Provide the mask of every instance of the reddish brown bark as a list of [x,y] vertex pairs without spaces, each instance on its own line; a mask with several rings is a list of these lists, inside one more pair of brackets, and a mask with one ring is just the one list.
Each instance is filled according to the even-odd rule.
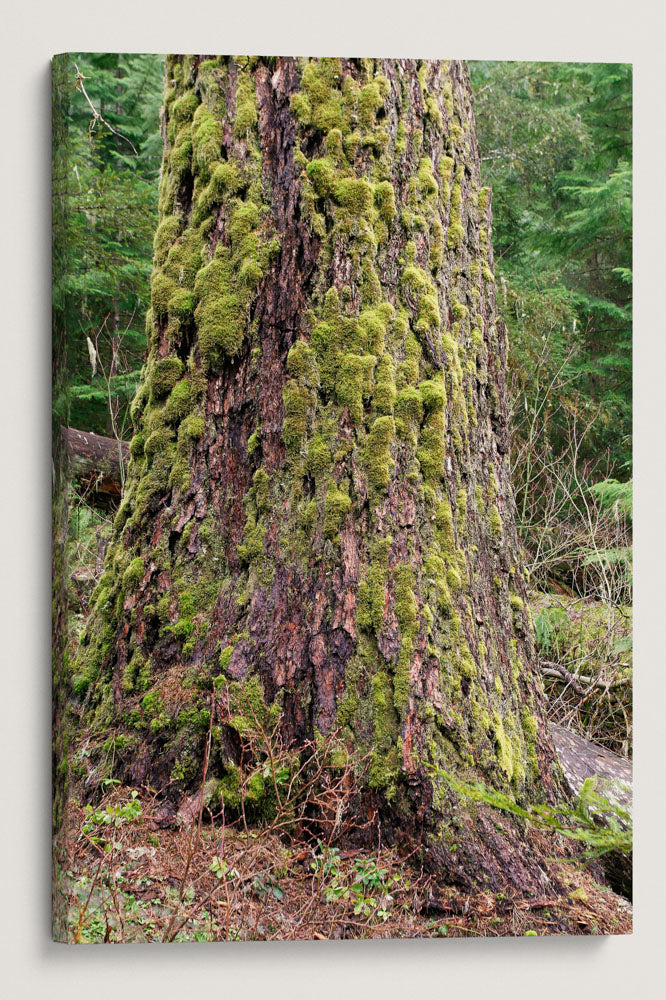
[[[427,857],[462,884],[512,884],[526,892],[542,885],[541,861],[516,825],[460,800],[434,767],[526,797],[553,799],[559,779],[545,718],[509,478],[505,374],[507,333],[495,310],[489,194],[482,186],[466,65],[401,61],[169,58],[164,124],[165,150],[146,380],[133,407],[136,428],[130,477],[100,590],[103,600],[88,632],[81,666],[94,677],[98,718],[140,730],[139,748],[119,757],[120,772],[134,782],[148,780],[176,800],[191,792],[201,772],[180,778],[197,738],[177,721],[198,695],[184,680],[223,674],[242,688],[258,677],[266,704],[281,705],[280,740],[288,746],[335,730],[358,760],[369,754],[370,772],[359,769],[359,815],[373,818],[373,833],[425,848]],[[212,765],[222,791],[239,758],[233,727],[222,727]]]

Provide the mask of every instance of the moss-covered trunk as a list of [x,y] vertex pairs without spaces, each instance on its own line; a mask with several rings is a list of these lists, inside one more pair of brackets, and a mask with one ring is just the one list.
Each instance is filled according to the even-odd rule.
[[[489,190],[482,188],[467,68],[459,62],[168,57],[164,113],[164,154],[144,379],[133,407],[130,477],[73,686],[95,709],[97,726],[115,726],[114,761],[128,780],[152,782],[174,800],[197,787],[206,727],[206,687],[217,674],[280,707],[281,739],[294,745],[336,729],[358,760],[366,754],[370,764],[359,779],[385,839],[398,836],[427,845],[429,856],[461,882],[540,884],[538,862],[509,822],[501,835],[482,808],[472,813],[430,765],[530,798],[553,797],[553,752],[547,735],[509,480],[505,378],[506,336],[495,308]],[[234,766],[234,740],[219,737],[210,767],[221,782]]]

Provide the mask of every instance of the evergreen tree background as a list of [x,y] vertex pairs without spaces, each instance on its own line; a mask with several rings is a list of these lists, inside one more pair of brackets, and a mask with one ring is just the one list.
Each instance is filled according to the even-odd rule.
[[[111,407],[118,407],[117,422],[120,438],[127,426],[126,409],[136,389],[145,351],[144,319],[148,305],[153,233],[157,224],[157,181],[161,159],[159,116],[163,83],[163,57],[143,54],[76,54],[70,55],[68,72],[70,82],[68,219],[69,273],[64,289],[67,305],[68,349],[72,426],[102,434],[112,435]],[[85,91],[104,122],[97,121],[76,76],[77,69],[82,74]],[[93,376],[87,337],[97,349],[96,372]]]

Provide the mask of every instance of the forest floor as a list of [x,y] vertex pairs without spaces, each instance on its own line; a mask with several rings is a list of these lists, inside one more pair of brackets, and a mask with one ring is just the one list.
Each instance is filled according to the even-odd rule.
[[444,885],[394,848],[371,851],[341,849],[301,836],[203,823],[161,830],[154,799],[138,791],[112,786],[98,805],[80,807],[74,794],[70,801],[65,851],[56,879],[67,926],[67,941],[80,943],[118,942],[516,936],[629,934],[632,930],[632,905],[601,883],[599,871],[580,863],[557,834],[535,829],[529,832],[551,856],[550,877],[563,891],[530,899],[518,898],[510,891],[469,894]]
[[[632,905],[607,887],[599,864],[585,864],[559,833],[530,825],[529,832],[543,856],[551,859],[548,874],[557,890],[534,899],[516,898],[515,891],[468,893],[443,884],[396,848],[353,850],[297,832],[214,822],[164,827],[156,797],[144,789],[130,789],[96,775],[91,796],[90,735],[75,725],[77,737],[70,749],[70,789],[67,822],[56,878],[57,905],[67,941],[84,943],[161,941],[520,936],[628,934],[632,929]],[[591,677],[582,696],[556,678],[548,684],[552,718],[614,752],[629,756],[631,744],[631,689],[623,682],[630,669],[630,620],[625,613],[556,595],[541,595],[533,610],[542,654]],[[80,633],[86,621],[90,594],[99,573],[99,520],[81,507],[71,530],[70,659],[75,662]]]

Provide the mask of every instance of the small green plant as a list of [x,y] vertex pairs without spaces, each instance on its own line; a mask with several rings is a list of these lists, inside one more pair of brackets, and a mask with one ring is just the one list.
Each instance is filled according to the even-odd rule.
[[237,869],[233,867],[229,867],[228,863],[223,859],[218,856],[214,856],[208,869],[219,879],[223,879],[227,881],[231,881],[240,877]]
[[389,915],[388,907],[393,901],[391,890],[408,887],[406,883],[396,876],[389,876],[387,869],[378,867],[376,860],[372,858],[359,859],[354,862],[350,870],[345,870],[342,865],[338,849],[326,847],[319,841],[319,851],[311,863],[311,869],[326,883],[325,898],[327,903],[346,902],[352,906],[354,915],[386,921]]
[[[86,805],[84,810],[86,818],[81,830],[93,843],[100,844],[106,839],[102,834],[105,829],[119,829],[122,825],[138,820],[142,813],[142,807],[136,790],[132,790],[129,800],[110,806],[103,806],[96,808],[91,805]],[[118,783],[113,779],[109,779],[105,784]],[[104,850],[110,851],[111,845],[107,843]]]

